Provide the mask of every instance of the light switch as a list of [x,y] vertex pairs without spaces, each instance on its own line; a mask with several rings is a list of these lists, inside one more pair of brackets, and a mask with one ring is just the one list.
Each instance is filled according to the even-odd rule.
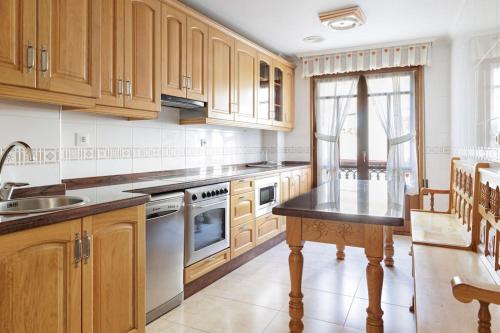
[[78,146],[89,146],[90,144],[90,135],[88,134],[84,134],[76,133],[75,136],[75,145]]

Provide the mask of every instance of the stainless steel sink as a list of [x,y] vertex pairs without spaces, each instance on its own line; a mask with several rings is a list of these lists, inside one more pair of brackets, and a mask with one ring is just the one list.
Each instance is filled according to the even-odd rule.
[[0,201],[0,215],[5,215],[26,214],[47,212],[72,208],[86,204],[86,200],[80,197],[74,196],[66,196],[62,195],[60,196],[30,197],[31,198],[14,199],[6,201]]

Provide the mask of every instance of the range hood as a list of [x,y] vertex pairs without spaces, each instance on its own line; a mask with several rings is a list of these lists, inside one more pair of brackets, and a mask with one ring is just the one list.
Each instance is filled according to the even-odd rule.
[[161,105],[164,106],[177,108],[182,109],[197,109],[204,108],[206,103],[202,102],[193,100],[185,98],[168,95],[162,94],[161,97]]

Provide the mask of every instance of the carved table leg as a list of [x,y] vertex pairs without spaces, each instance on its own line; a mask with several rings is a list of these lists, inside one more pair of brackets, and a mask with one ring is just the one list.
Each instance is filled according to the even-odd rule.
[[289,256],[289,264],[291,283],[291,290],[290,294],[289,309],[290,318],[289,327],[291,333],[299,333],[303,331],[304,326],[302,320],[304,311],[302,302],[303,296],[301,289],[303,265],[303,259],[302,250],[303,246],[294,246],[290,245],[291,252]]
[[480,305],[480,309],[478,315],[479,318],[478,323],[478,333],[491,333],[491,316],[490,312],[488,308],[489,304],[481,301],[479,301]]
[[304,243],[301,238],[302,234],[302,223],[301,218],[293,217],[287,217],[287,242],[291,251],[289,257],[289,265],[291,285],[291,290],[289,294],[289,313],[290,317],[289,328],[291,333],[299,333],[303,332],[304,326],[302,320],[304,314],[303,301],[302,302],[303,296],[301,288],[303,267],[303,256],[301,251]]
[[393,258],[395,250],[394,252],[393,230],[393,227],[387,226],[384,227],[385,241],[385,257],[384,262],[387,267],[392,267],[394,264],[394,260]]
[[336,254],[337,260],[344,260],[345,258],[345,245],[343,244],[336,244],[337,252]]
[[383,312],[381,306],[381,299],[384,273],[381,264],[383,258],[384,240],[383,238],[384,234],[382,226],[370,225],[365,225],[365,253],[369,262],[366,269],[369,304],[367,309],[366,330],[367,333],[383,333],[383,319],[382,321]]

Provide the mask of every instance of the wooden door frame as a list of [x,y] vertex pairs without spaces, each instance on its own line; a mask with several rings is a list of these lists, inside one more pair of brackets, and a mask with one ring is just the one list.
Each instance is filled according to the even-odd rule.
[[413,72],[415,83],[415,111],[416,141],[418,172],[418,178],[419,187],[422,187],[423,181],[426,177],[425,172],[425,151],[424,122],[425,118],[424,106],[425,102],[424,97],[424,70],[423,66],[410,66],[404,67],[385,68],[377,70],[363,71],[324,75],[311,77],[310,80],[310,150],[312,166],[312,175],[313,187],[317,186],[317,147],[314,134],[316,132],[315,111],[315,83],[317,79],[364,75],[403,72]]

